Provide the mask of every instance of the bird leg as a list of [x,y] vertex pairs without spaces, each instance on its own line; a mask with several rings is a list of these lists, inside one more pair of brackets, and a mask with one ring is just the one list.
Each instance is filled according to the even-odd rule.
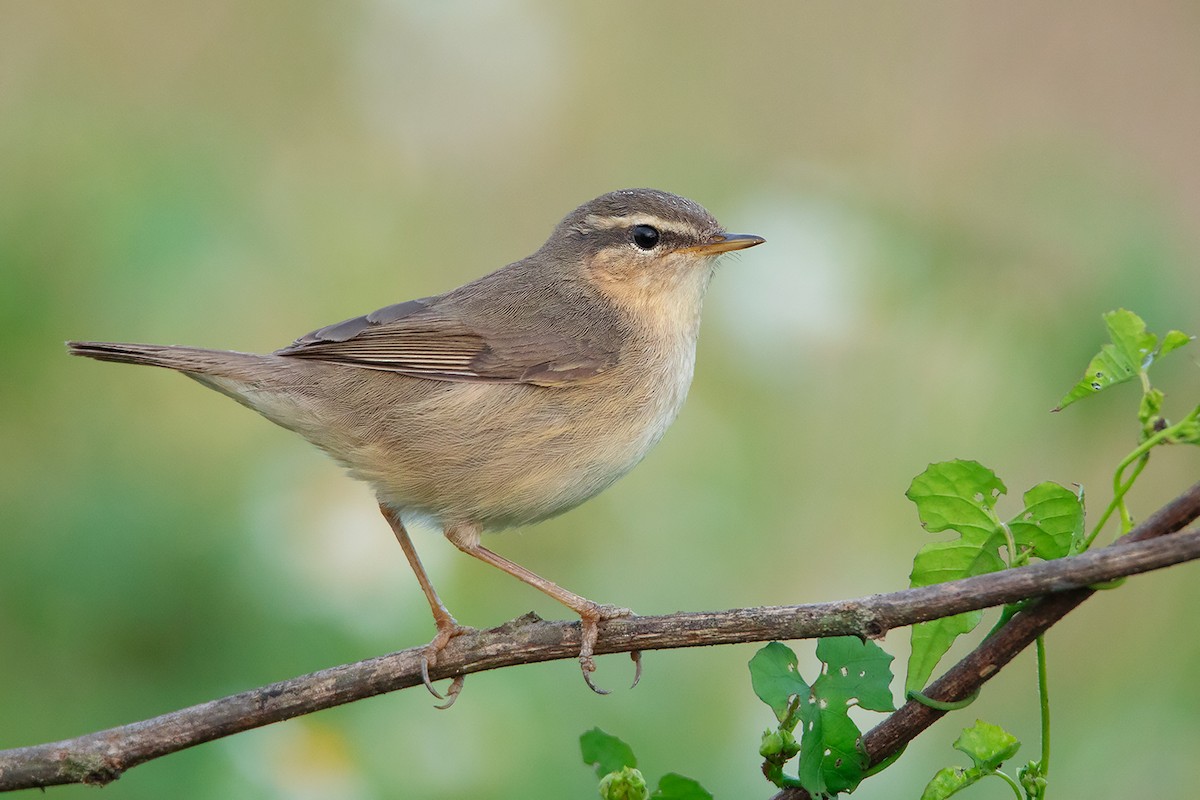
[[435,689],[429,675],[429,666],[436,663],[437,656],[453,637],[472,631],[469,627],[458,624],[438,596],[401,521],[398,512],[381,503],[380,509],[404,552],[430,605],[437,630],[435,637],[423,650],[421,658],[421,672],[424,685],[430,693],[440,700],[446,700],[445,704],[435,707],[447,710],[456,700],[463,687],[464,675],[454,677],[445,697]]
[[[460,550],[505,572],[548,595],[577,613],[581,619],[581,635],[582,641],[579,659],[583,677],[588,687],[598,694],[609,694],[608,690],[600,689],[593,683],[591,675],[596,669],[593,657],[601,620],[632,616],[631,610],[610,605],[602,605],[569,591],[550,581],[480,545],[481,528],[476,525],[447,526],[444,534]],[[635,664],[635,677],[632,685],[636,686],[641,677],[642,665],[640,651],[632,651],[631,656]]]

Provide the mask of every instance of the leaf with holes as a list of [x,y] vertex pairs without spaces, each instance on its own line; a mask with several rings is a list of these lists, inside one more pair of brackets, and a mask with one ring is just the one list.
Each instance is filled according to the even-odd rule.
[[1160,345],[1158,336],[1147,331],[1145,322],[1137,315],[1125,309],[1118,309],[1104,315],[1111,343],[1102,345],[1100,351],[1090,362],[1083,377],[1062,399],[1054,410],[1061,410],[1075,401],[1128,381],[1147,371],[1155,360],[1187,344],[1192,338],[1178,330],[1171,330],[1163,338]]
[[[1001,480],[989,469],[974,461],[957,460],[932,464],[913,480],[906,496],[916,504],[923,527],[932,532],[955,530],[960,538],[946,542],[935,542],[922,547],[915,557],[910,586],[917,587],[998,571],[1006,566],[997,551],[1008,541],[993,509],[1000,496],[1008,491]],[[942,657],[957,637],[974,629],[982,618],[982,612],[973,611],[912,626],[912,655],[907,666],[906,690],[921,690]]]
[[867,763],[861,740],[861,733],[849,716],[849,709],[856,705],[870,710],[889,711],[894,709],[890,688],[891,674],[889,666],[893,658],[872,642],[863,642],[854,637],[821,638],[817,647],[817,656],[824,664],[822,673],[813,684],[810,695],[802,700],[798,709],[802,728],[798,780],[816,798],[853,790],[862,779]]
[[952,529],[961,533],[967,528],[977,528],[989,535],[994,527],[994,518],[991,513],[1000,496],[1007,493],[1006,487],[993,471],[975,461],[954,460],[930,464],[924,472],[914,478],[905,496],[916,504],[922,525],[932,533]]
[[778,720],[782,722],[787,715],[787,708],[793,696],[807,697],[810,691],[809,686],[800,676],[798,672],[796,655],[790,648],[778,642],[772,642],[758,650],[749,663],[752,687],[756,695],[773,710]]
[[1024,496],[1025,510],[1007,524],[1018,548],[1028,548],[1036,556],[1044,560],[1050,560],[1064,557],[1083,541],[1084,533],[1084,511],[1082,490],[1078,493],[1052,482],[1044,482],[1027,491]]
[[803,787],[815,798],[829,797],[841,792],[851,792],[861,780],[866,766],[866,755],[860,748],[861,732],[846,713],[846,707],[837,708],[820,698],[814,696],[800,704],[799,713],[803,730],[797,777]]
[[895,710],[890,686],[893,676],[889,666],[895,658],[873,642],[860,640],[852,636],[820,638],[815,654],[826,666],[824,672],[813,685],[813,690],[817,695],[873,711],[888,712]]

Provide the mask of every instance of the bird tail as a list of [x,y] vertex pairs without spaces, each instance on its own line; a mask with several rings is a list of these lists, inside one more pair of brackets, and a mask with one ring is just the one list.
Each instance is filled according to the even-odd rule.
[[67,346],[69,354],[109,362],[135,364],[167,368],[191,374],[200,375],[232,376],[240,371],[238,367],[246,367],[262,357],[248,354],[171,345],[157,345],[125,343],[68,341]]

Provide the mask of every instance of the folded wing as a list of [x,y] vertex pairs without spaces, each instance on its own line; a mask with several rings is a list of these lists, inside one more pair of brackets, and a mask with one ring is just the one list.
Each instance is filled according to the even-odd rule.
[[610,332],[603,335],[568,336],[539,317],[502,316],[503,325],[489,325],[479,320],[477,314],[465,313],[442,296],[398,303],[309,333],[283,349],[276,351],[276,355],[320,360],[434,380],[461,381],[517,382],[548,386],[562,385],[585,380],[616,364],[620,340]]

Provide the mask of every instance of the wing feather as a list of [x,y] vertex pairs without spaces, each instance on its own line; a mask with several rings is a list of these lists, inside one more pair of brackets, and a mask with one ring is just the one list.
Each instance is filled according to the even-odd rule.
[[[562,321],[531,313],[481,315],[471,312],[471,304],[454,303],[452,294],[399,303],[313,331],[278,351],[277,355],[318,360],[436,380],[457,381],[520,382],[547,386],[568,384],[589,378],[616,364],[622,336],[611,326],[563,325]],[[499,317],[505,324],[485,324],[481,316]],[[582,329],[573,336],[568,330]]]

